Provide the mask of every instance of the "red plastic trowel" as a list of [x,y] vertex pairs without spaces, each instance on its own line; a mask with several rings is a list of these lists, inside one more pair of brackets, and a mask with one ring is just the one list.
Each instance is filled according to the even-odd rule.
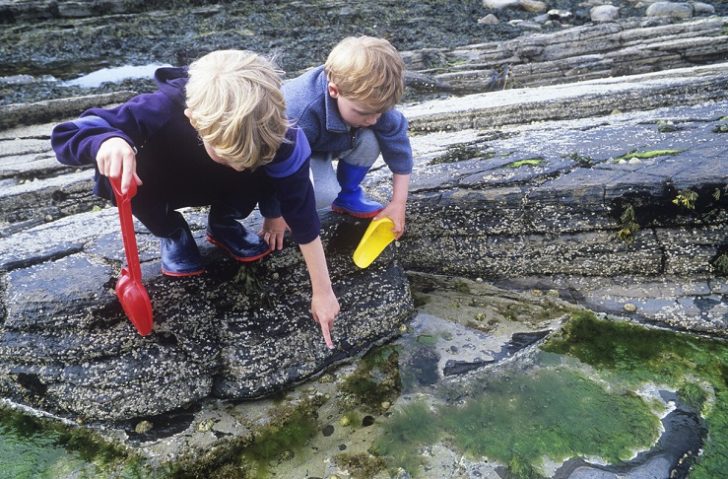
[[153,318],[150,298],[143,284],[137,246],[132,218],[131,201],[137,191],[137,184],[133,180],[126,195],[121,193],[121,180],[117,178],[109,178],[115,197],[119,213],[123,243],[127,261],[127,267],[122,269],[116,285],[115,291],[125,313],[141,336],[145,336],[151,333],[153,325]]

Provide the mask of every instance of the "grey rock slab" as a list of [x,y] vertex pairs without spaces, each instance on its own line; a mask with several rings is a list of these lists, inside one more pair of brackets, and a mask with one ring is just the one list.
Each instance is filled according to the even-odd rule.
[[108,208],[103,210],[83,213],[75,215],[42,225],[5,237],[0,238],[0,269],[12,269],[22,265],[38,263],[50,258],[56,258],[68,255],[81,250],[84,244],[95,238],[102,236],[105,232],[118,230],[118,214],[116,209]]
[[40,139],[36,138],[19,138],[11,140],[0,140],[0,167],[4,168],[6,167],[7,157],[15,155],[47,153],[50,149],[50,142],[49,137]]
[[[555,289],[559,291],[562,298],[598,312],[617,315],[681,330],[711,334],[726,338],[726,290],[720,287],[725,281],[714,279],[710,276],[648,275],[633,274],[608,278],[590,278],[583,275],[563,275],[523,277],[519,278],[513,277],[496,283],[497,286],[520,289]],[[636,306],[635,311],[631,312],[625,309],[626,303]]]
[[725,225],[709,225],[705,226],[686,227],[682,229],[655,228],[655,233],[659,242],[664,245],[665,255],[665,261],[664,272],[669,275],[698,275],[715,274],[711,261],[716,257],[716,245],[722,244],[725,240],[728,229]]
[[[71,417],[110,421],[164,413],[211,396],[235,399],[258,397],[282,390],[399,334],[399,325],[410,317],[413,307],[407,281],[391,249],[366,270],[357,270],[350,257],[367,223],[339,216],[325,215],[323,238],[329,255],[331,275],[342,309],[332,333],[337,349],[330,351],[324,346],[319,326],[310,317],[310,285],[301,254],[292,245],[259,264],[242,266],[209,247],[202,249],[209,267],[205,276],[176,280],[159,275],[158,243],[142,230],[137,236],[147,259],[142,270],[154,313],[154,333],[145,339],[137,335],[123,313],[113,291],[122,261],[119,241],[115,243],[109,230],[118,230],[115,208],[98,212],[72,216],[1,240],[5,245],[24,244],[26,249],[6,258],[0,291],[5,314],[0,333],[0,362],[7,377],[0,384],[0,392],[15,401]],[[204,211],[184,211],[198,235],[204,223]]]
[[[48,123],[36,123],[29,125],[23,125],[15,126],[5,129],[0,130],[0,142],[7,141],[14,141],[20,139],[46,139],[46,145],[50,150],[50,133],[57,122]],[[75,117],[78,112],[74,114],[69,112],[68,119],[69,120]]]
[[17,125],[32,125],[75,116],[89,108],[123,102],[137,93],[128,91],[120,91],[111,93],[49,100],[26,104],[18,103],[0,106],[0,130],[19,127]]
[[537,89],[527,88],[469,95],[450,99],[446,102],[435,100],[402,108],[414,132],[478,128],[485,128],[543,120],[553,120],[604,115],[616,109],[623,111],[653,109],[676,103],[695,104],[723,98],[722,87],[728,74],[728,63],[672,70],[668,73],[663,72],[586,81],[565,85],[546,86]]
[[55,155],[51,153],[45,152],[43,153],[32,153],[28,154],[14,155],[4,158],[0,158],[0,177],[5,178],[16,178],[19,176],[27,176],[46,175],[60,171],[66,168],[57,161]]

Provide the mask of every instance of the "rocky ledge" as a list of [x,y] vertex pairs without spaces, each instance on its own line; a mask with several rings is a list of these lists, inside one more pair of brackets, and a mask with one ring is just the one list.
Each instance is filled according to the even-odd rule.
[[[336,349],[328,352],[308,312],[308,281],[301,256],[293,245],[255,266],[240,266],[204,243],[205,209],[185,210],[209,264],[207,276],[173,281],[160,275],[157,243],[140,227],[138,231],[145,280],[155,311],[155,331],[147,338],[139,337],[125,318],[112,291],[124,259],[115,210],[89,195],[91,171],[73,171],[56,163],[47,140],[53,121],[74,116],[89,102],[120,102],[129,93],[70,99],[4,107],[4,112],[19,111],[28,125],[0,130],[0,318],[0,396],[65,417],[102,422],[125,421],[172,411],[207,400],[252,398],[273,394],[396,336],[414,312],[406,271],[464,276],[519,290],[555,290],[568,301],[673,328],[726,337],[728,314],[728,224],[727,99],[728,67],[720,56],[683,54],[694,46],[712,42],[724,49],[725,17],[661,28],[682,32],[683,42],[652,44],[649,52],[677,49],[676,55],[637,54],[649,37],[637,30],[654,27],[627,21],[598,29],[581,54],[520,47],[586,35],[580,27],[551,34],[525,35],[496,54],[484,43],[451,50],[404,52],[411,67],[408,82],[431,98],[402,107],[410,121],[415,158],[406,235],[366,270],[357,270],[349,258],[366,224],[322,211],[323,238],[342,312],[334,330]],[[389,174],[380,163],[366,185],[377,197],[388,197]],[[591,46],[611,37],[611,47],[598,52]],[[626,37],[644,39],[622,49]],[[604,68],[612,60],[618,69]],[[254,217],[247,226],[258,228]]]

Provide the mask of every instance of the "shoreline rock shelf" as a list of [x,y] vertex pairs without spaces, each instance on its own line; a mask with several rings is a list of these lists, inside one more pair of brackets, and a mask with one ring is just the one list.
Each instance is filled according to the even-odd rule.
[[[346,239],[337,252],[329,247],[329,263],[342,309],[334,334],[337,347],[332,353],[325,348],[318,327],[308,314],[310,289],[302,258],[293,246],[258,265],[240,266],[209,247],[204,251],[209,260],[208,273],[200,279],[172,280],[159,275],[156,240],[148,234],[139,235],[145,281],[152,300],[156,325],[151,338],[140,338],[124,316],[112,290],[123,259],[119,234],[114,232],[115,210],[79,215],[83,221],[95,221],[95,238],[88,238],[88,223],[69,222],[65,243],[59,244],[52,227],[36,231],[33,240],[56,249],[32,264],[12,266],[2,275],[4,316],[0,338],[0,391],[12,400],[63,415],[88,420],[116,421],[168,412],[206,398],[247,399],[269,395],[321,372],[328,366],[355,355],[392,338],[412,315],[412,302],[405,274],[390,251],[368,270],[359,272],[350,260],[355,244]],[[327,219],[324,238],[329,246],[332,229],[353,241],[363,232],[364,222]],[[13,236],[3,239],[4,246],[10,246]],[[204,214],[194,224],[204,224]],[[82,234],[73,239],[72,230]]]
[[[408,276],[433,273],[480,279],[507,290],[550,291],[569,302],[599,311],[701,334],[728,338],[728,119],[728,65],[725,61],[726,17],[714,17],[673,24],[655,20],[646,27],[634,19],[517,38],[498,48],[486,43],[450,49],[427,49],[406,53],[413,82],[429,92],[429,97],[402,106],[410,122],[416,164],[411,183],[407,233],[366,270],[355,269],[350,257],[367,222],[322,212],[323,238],[342,312],[334,331],[335,351],[328,352],[308,311],[309,284],[301,256],[293,244],[257,265],[240,266],[204,242],[206,209],[184,210],[209,267],[206,276],[174,281],[159,274],[158,242],[140,226],[137,231],[145,283],[154,305],[155,331],[148,339],[139,337],[125,318],[112,290],[124,260],[116,210],[90,195],[91,171],[65,168],[55,162],[48,140],[52,125],[94,103],[109,104],[128,98],[128,91],[0,107],[0,194],[0,397],[66,418],[108,426],[200,407],[204,414],[218,400],[234,402],[273,395],[394,338],[415,312]],[[390,192],[390,173],[380,161],[367,179],[367,189],[384,201]],[[591,42],[604,42],[605,51],[589,50]],[[585,42],[559,52],[576,37]],[[122,439],[138,446],[140,434]],[[652,38],[647,33],[663,32],[671,38]],[[256,230],[258,218],[246,223]],[[640,75],[606,77],[627,72]]]

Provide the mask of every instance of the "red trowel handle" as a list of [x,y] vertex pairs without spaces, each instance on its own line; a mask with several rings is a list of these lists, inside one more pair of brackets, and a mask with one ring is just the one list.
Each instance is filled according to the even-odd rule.
[[121,192],[121,182],[120,178],[109,178],[116,200],[120,220],[122,237],[125,252],[130,275],[132,280],[141,282],[141,271],[131,209],[131,199],[136,195],[137,189],[136,183],[132,180],[129,186],[129,190],[125,194]]

